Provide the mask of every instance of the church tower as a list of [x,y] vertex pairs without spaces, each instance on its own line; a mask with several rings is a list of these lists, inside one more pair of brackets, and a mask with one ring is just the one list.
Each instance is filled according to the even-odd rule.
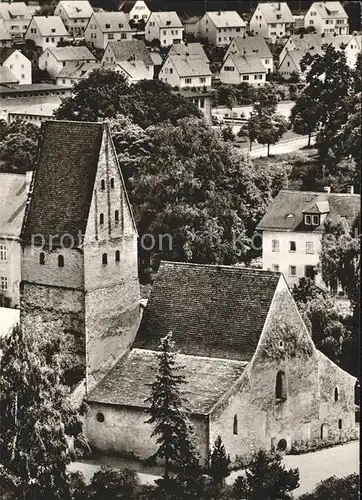
[[137,231],[113,143],[107,125],[98,123],[57,121],[49,121],[44,124],[38,159],[31,186],[22,231],[22,256],[21,321],[24,327],[36,327],[40,334],[43,328],[58,333],[65,339],[64,347],[71,362],[70,378],[79,380],[85,376],[88,390],[108,371],[133,342],[139,322],[139,287],[137,263]]

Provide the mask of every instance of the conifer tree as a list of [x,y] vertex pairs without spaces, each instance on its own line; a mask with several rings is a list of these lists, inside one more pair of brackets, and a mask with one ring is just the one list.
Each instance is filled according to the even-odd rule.
[[225,447],[222,442],[221,436],[218,436],[215,441],[211,455],[210,460],[209,474],[213,479],[216,484],[222,485],[225,479],[229,474],[230,457],[226,453]]
[[184,376],[179,372],[183,367],[177,366],[176,355],[173,351],[172,332],[161,340],[156,379],[153,383],[149,384],[152,393],[145,401],[151,404],[148,412],[151,416],[146,422],[154,426],[152,436],[156,436],[159,447],[154,456],[155,459],[159,458],[164,460],[165,466],[164,479],[169,480],[171,470],[177,471],[186,478],[192,470],[198,466],[198,459],[192,438],[192,428],[183,409],[180,387],[186,383]]

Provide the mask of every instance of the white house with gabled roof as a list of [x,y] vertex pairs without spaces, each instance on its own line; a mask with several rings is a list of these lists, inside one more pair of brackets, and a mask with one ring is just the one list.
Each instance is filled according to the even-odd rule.
[[202,18],[198,21],[198,34],[199,38],[207,43],[219,46],[228,46],[234,37],[241,36],[246,32],[246,25],[244,21],[236,11],[223,11],[210,12],[206,12]]
[[220,80],[222,83],[239,85],[243,83],[246,83],[253,86],[258,87],[264,86],[266,82],[266,75],[267,71],[260,59],[257,55],[243,55],[230,53],[224,61],[220,71]]
[[211,88],[212,76],[208,61],[205,58],[197,56],[175,55],[168,55],[163,65],[159,74],[159,79],[174,87],[177,87],[181,89],[190,88],[194,88],[203,89],[204,87]]
[[61,18],[58,16],[34,16],[31,21],[25,34],[25,40],[33,40],[36,46],[40,47],[44,50],[49,47],[56,47],[59,42],[69,39],[69,36]]
[[242,56],[254,56],[258,57],[268,73],[273,72],[273,57],[271,52],[263,36],[257,36],[253,36],[235,37],[230,44],[225,55],[224,60],[231,54],[236,54]]
[[[0,2],[0,17],[4,22],[4,27],[12,38],[22,38],[24,35],[32,18],[36,11],[37,6],[31,5],[27,5],[23,2],[4,2]],[[0,23],[0,34],[2,34],[2,23]]]
[[72,46],[65,47],[53,47],[47,48],[39,58],[39,68],[48,72],[51,77],[55,78],[62,69],[70,65],[73,67],[87,62],[96,62],[95,58],[88,48],[83,46],[76,47]]
[[95,12],[91,17],[85,30],[85,41],[95,47],[104,50],[106,49],[108,42],[123,40],[131,40],[133,32],[130,26],[125,13],[121,12]]
[[146,23],[145,30],[145,39],[150,42],[154,40],[159,40],[161,47],[164,47],[183,42],[183,35],[184,29],[180,19],[176,12],[152,12]]
[[119,9],[123,12],[129,15],[129,20],[137,22],[142,21],[146,22],[150,15],[151,11],[144,0],[127,0],[122,2]]
[[60,16],[70,36],[75,37],[80,37],[84,36],[85,29],[93,13],[93,9],[88,0],[60,0],[55,9],[54,14]]
[[294,23],[294,18],[287,3],[285,2],[268,2],[266,3],[259,3],[252,16],[249,24],[251,33],[257,35],[261,35],[265,38],[273,40],[284,37],[290,34]]
[[31,61],[19,50],[14,48],[0,47],[0,68],[7,68],[14,76],[18,83],[23,85],[32,83],[32,68]]
[[304,19],[304,24],[305,28],[311,27],[311,26],[315,28],[317,33],[320,34],[334,33],[338,35],[345,35],[349,34],[348,16],[340,1],[327,2],[314,2],[308,10]]

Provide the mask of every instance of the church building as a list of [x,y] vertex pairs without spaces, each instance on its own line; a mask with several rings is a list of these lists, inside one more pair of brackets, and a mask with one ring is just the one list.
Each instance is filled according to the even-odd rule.
[[283,275],[278,272],[226,266],[162,262],[141,320],[139,285],[137,269],[137,231],[113,143],[106,124],[81,122],[50,121],[45,123],[21,234],[22,248],[21,319],[24,326],[57,333],[65,339],[65,349],[73,358],[73,377],[86,381],[86,401],[89,408],[85,417],[85,433],[92,447],[105,454],[123,454],[144,459],[154,454],[156,443],[147,420],[147,398],[156,375],[158,350],[161,339],[172,331],[178,360],[187,382],[182,389],[190,419],[194,426],[198,450],[203,461],[207,460],[215,439],[220,435],[231,458],[246,457],[260,448],[286,450],[297,440],[336,438],[355,430],[354,397],[355,379],[317,350],[301,317]]
[[86,433],[92,446],[105,453],[126,453],[144,459],[153,455],[157,448],[151,434],[152,428],[147,424],[146,399],[150,394],[149,384],[155,380],[160,339],[172,331],[178,361],[187,382],[182,390],[194,429],[200,456],[206,461],[219,434],[231,459],[249,456],[260,448],[286,450],[296,441],[307,441],[314,438],[338,437],[355,430],[354,397],[355,378],[344,371],[317,350],[301,317],[283,275],[276,272],[225,266],[162,262],[156,278],[133,346],[87,396],[87,402],[90,408],[86,418]]

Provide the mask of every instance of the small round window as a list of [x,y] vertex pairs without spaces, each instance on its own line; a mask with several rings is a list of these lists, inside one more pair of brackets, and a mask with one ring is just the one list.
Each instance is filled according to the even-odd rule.
[[103,423],[105,420],[104,414],[100,412],[98,414],[97,412],[96,418],[98,422]]

